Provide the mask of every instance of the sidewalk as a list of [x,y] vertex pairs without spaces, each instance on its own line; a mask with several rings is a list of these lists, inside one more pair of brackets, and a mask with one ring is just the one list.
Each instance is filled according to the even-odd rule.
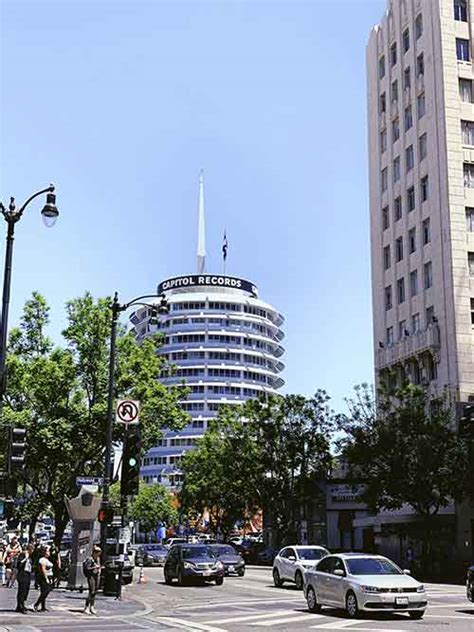
[[33,583],[27,601],[28,609],[28,614],[24,615],[15,612],[16,605],[17,585],[13,588],[0,587],[0,632],[6,629],[15,629],[19,626],[30,626],[41,621],[57,621],[66,619],[89,620],[105,618],[110,619],[145,615],[148,611],[145,606],[127,595],[127,588],[122,589],[122,600],[117,600],[113,597],[106,597],[99,593],[96,599],[96,609],[99,616],[95,617],[83,613],[87,592],[69,591],[64,588],[59,588],[52,591],[47,600],[47,607],[49,612],[41,613],[32,611],[32,604],[36,601],[39,591],[35,590]]

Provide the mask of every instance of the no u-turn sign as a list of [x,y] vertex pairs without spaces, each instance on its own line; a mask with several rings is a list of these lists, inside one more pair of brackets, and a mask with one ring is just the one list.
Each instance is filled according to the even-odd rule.
[[118,400],[116,406],[116,421],[126,424],[139,423],[140,402],[137,400]]

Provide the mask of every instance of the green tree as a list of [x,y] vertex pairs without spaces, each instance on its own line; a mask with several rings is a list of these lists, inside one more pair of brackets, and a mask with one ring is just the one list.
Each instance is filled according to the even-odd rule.
[[[60,540],[68,519],[63,497],[77,495],[75,479],[80,475],[95,475],[103,473],[106,426],[107,379],[111,312],[109,299],[95,299],[88,293],[67,303],[67,325],[63,333],[67,348],[54,347],[44,332],[49,320],[49,309],[44,299],[36,293],[26,304],[19,328],[11,332],[7,362],[8,378],[4,408],[3,423],[12,422],[27,429],[27,454],[23,482],[33,493],[36,501],[29,504],[41,511],[49,505],[53,510],[56,524],[56,540]],[[158,380],[164,361],[155,352],[162,339],[158,336],[138,344],[131,333],[122,328],[117,343],[116,397],[130,397],[142,401],[141,424],[144,451],[157,442],[163,427],[179,429],[187,423],[187,416],[177,404],[183,393],[177,389],[166,389]],[[123,437],[123,426],[117,423],[114,427],[114,441]]]
[[141,528],[147,535],[156,531],[159,522],[170,524],[174,524],[177,520],[177,511],[173,504],[173,496],[161,485],[155,484],[153,485],[141,485],[138,494],[131,504],[130,511],[130,515],[132,519],[139,522]]

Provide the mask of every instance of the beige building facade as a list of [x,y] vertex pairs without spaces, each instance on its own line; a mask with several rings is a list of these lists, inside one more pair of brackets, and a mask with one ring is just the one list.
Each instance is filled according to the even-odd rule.
[[[414,383],[427,384],[434,390],[448,386],[460,402],[474,401],[474,125],[473,50],[474,0],[390,0],[382,20],[371,32],[367,49],[371,245],[375,369],[377,381],[407,378]],[[473,533],[468,521],[459,532],[470,547]]]

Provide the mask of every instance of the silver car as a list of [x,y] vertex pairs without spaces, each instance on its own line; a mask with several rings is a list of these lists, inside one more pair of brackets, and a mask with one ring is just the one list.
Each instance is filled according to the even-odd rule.
[[298,590],[303,590],[305,571],[309,568],[313,568],[315,563],[330,553],[327,549],[321,546],[315,545],[296,545],[285,547],[279,551],[273,562],[273,579],[275,587],[281,587],[285,581],[294,582]]
[[422,619],[428,602],[425,587],[409,575],[409,571],[403,571],[387,558],[377,555],[347,553],[331,555],[324,558],[312,569],[306,571],[304,592],[310,611],[317,612],[324,606],[344,608],[349,617],[356,618],[361,611],[372,612],[407,612],[414,619]]

